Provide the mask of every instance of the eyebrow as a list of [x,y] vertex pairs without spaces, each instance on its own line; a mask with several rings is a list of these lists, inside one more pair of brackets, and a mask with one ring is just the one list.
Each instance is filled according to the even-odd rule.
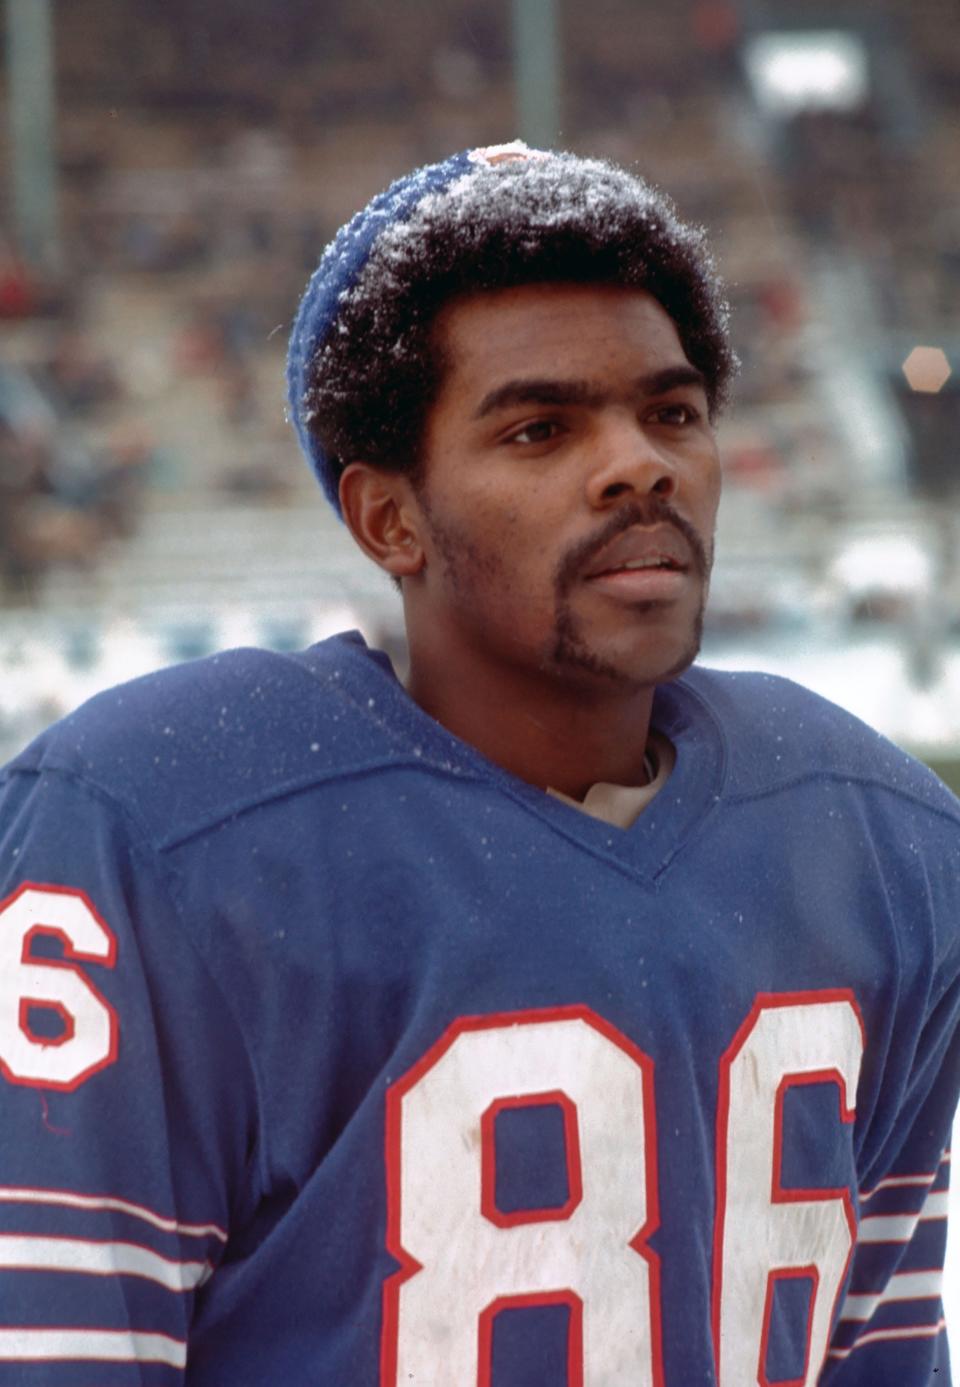
[[[526,404],[595,406],[604,403],[611,393],[586,380],[560,380],[545,378],[516,378],[499,385],[485,395],[474,413],[474,419],[479,420],[500,409]],[[637,377],[633,383],[633,393],[645,397],[666,393],[676,388],[692,386],[707,390],[704,374],[688,363],[668,367]]]

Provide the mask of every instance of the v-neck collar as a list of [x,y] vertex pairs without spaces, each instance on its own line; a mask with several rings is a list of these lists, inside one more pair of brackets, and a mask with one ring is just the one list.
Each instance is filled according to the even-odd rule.
[[[628,828],[622,829],[592,817],[510,773],[444,727],[416,704],[400,683],[386,654],[368,647],[360,633],[351,630],[322,644],[338,647],[337,687],[362,711],[366,711],[390,736],[399,755],[435,772],[487,782],[541,818],[559,834],[652,884],[671,864],[720,800],[726,768],[725,738],[697,677],[696,669],[656,689],[650,724],[674,745],[677,760],[665,787]],[[371,674],[375,669],[380,675],[380,694],[371,700]]]
[[[649,777],[645,783],[638,785],[598,781],[589,786],[581,801],[569,796],[551,786],[547,787],[547,793],[599,820],[625,829],[630,827],[636,819],[666,787],[675,762],[675,752],[672,744],[652,727],[648,734],[644,765]],[[650,757],[651,747],[656,751],[656,759]]]

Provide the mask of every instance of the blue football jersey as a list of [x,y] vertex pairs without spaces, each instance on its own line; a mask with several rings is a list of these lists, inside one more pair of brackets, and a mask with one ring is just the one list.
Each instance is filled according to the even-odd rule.
[[678,758],[666,786],[628,830],[612,827],[511,776],[433,721],[403,692],[386,660],[351,633],[294,656],[241,650],[159,673],[100,695],[24,751],[0,781],[0,1383],[29,1387],[598,1387],[946,1387],[950,1377],[941,1295],[951,1126],[960,1087],[960,807],[932,774],[848,715],[782,679],[695,669],[657,691],[653,721]]

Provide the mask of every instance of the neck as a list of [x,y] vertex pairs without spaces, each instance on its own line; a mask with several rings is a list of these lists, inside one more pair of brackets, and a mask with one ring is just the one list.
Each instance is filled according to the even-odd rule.
[[594,688],[584,680],[566,682],[545,675],[534,678],[522,670],[507,678],[499,668],[493,680],[487,671],[459,660],[455,667],[421,657],[412,643],[407,690],[414,701],[452,733],[519,778],[544,789],[549,786],[579,800],[598,781],[637,785],[645,783],[644,758],[654,691],[652,686],[626,689]]

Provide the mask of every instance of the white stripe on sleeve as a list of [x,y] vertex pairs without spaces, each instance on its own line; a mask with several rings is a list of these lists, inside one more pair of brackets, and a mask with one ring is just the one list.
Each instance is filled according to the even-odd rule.
[[213,1269],[208,1263],[172,1261],[136,1244],[124,1242],[98,1242],[71,1238],[13,1235],[0,1235],[0,1268],[82,1273],[97,1275],[128,1275],[144,1277],[176,1293],[190,1290],[208,1279]]
[[928,1195],[919,1213],[907,1215],[875,1215],[862,1218],[858,1233],[858,1243],[898,1242],[905,1243],[910,1241],[919,1222],[934,1219],[946,1219],[948,1211],[948,1193],[943,1190]]
[[189,1236],[212,1236],[225,1243],[227,1239],[227,1233],[221,1226],[212,1223],[200,1224],[184,1223],[162,1215],[146,1207],[121,1199],[109,1196],[94,1196],[63,1190],[21,1187],[0,1187],[0,1203],[34,1203],[63,1206],[94,1211],[109,1210],[120,1212],[140,1219],[162,1230]]
[[186,1365],[186,1343],[162,1334],[136,1331],[86,1330],[72,1328],[24,1329],[0,1329],[0,1361],[70,1361],[159,1362],[180,1368]]
[[882,1292],[861,1294],[848,1294],[844,1302],[840,1316],[841,1321],[868,1321],[881,1304],[917,1299],[939,1298],[942,1290],[943,1274],[941,1270],[929,1270],[894,1274]]
[[945,1319],[941,1318],[936,1324],[899,1327],[873,1331],[861,1335],[849,1348],[841,1349],[834,1348],[829,1351],[828,1357],[842,1359],[849,1357],[852,1352],[871,1343],[877,1342],[929,1338],[935,1338],[946,1329]]

